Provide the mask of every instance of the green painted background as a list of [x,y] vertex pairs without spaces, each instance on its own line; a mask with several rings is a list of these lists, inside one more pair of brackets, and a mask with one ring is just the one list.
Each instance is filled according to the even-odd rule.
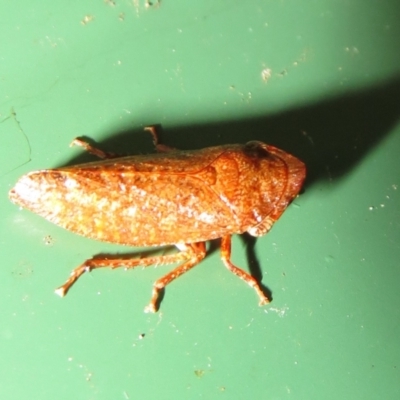
[[[0,240],[1,248],[0,289],[0,399],[251,399],[400,399],[399,304],[400,260],[400,7],[397,1],[358,0],[202,1],[165,0],[146,8],[144,1],[34,1],[0,2]],[[9,203],[7,193],[19,176],[31,170],[54,167],[91,158],[78,149],[67,147],[74,137],[84,135],[97,140],[105,149],[133,153],[152,151],[151,139],[141,131],[144,124],[162,124],[164,142],[185,149],[257,139],[279,146],[305,160],[309,173],[304,192],[290,207],[269,234],[255,241],[233,239],[233,262],[256,273],[273,293],[273,303],[263,308],[258,307],[255,293],[222,266],[216,244],[212,243],[210,256],[198,267],[168,287],[158,315],[142,313],[150,297],[152,282],[171,267],[128,270],[100,270],[84,276],[65,299],[59,299],[52,291],[66,279],[71,269],[96,253],[133,251],[79,237]]]

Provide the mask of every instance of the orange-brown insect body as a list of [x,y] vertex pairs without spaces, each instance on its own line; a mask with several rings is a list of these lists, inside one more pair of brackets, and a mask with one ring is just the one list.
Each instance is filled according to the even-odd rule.
[[[93,239],[133,246],[157,246],[174,244],[181,248],[186,244],[186,260],[197,253],[196,264],[203,256],[197,255],[205,251],[203,247],[199,250],[197,243],[217,238],[226,238],[235,233],[249,232],[252,236],[259,236],[267,232],[299,191],[305,177],[305,165],[296,158],[272,146],[259,142],[250,142],[245,145],[226,145],[191,151],[172,151],[150,155],[120,157],[68,167],[32,172],[22,177],[10,192],[10,197],[13,202],[38,214],[58,225],[76,233]],[[178,257],[170,262],[185,259]],[[226,248],[231,246],[226,242]]]
[[271,146],[253,142],[247,145],[233,145],[221,146],[195,151],[175,151],[165,154],[124,157],[89,163],[64,168],[31,172],[20,179],[10,195],[14,202],[73,232],[98,240],[134,246],[153,246],[204,241],[235,233],[242,233],[246,231],[255,236],[265,233],[280,215],[300,189],[304,176],[304,165],[293,157]]

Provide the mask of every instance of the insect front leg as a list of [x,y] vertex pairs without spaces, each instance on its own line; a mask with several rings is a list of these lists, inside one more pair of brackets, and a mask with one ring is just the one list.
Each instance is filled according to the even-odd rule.
[[252,276],[241,269],[232,264],[230,260],[231,252],[231,236],[225,236],[221,238],[221,258],[226,267],[233,273],[246,282],[250,286],[255,290],[260,300],[259,305],[264,305],[269,303],[270,301],[264,293],[256,279]]

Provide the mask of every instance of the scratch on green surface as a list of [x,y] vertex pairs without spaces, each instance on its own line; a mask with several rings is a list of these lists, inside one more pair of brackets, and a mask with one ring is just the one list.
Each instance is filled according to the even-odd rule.
[[7,117],[3,118],[0,122],[0,177],[31,161],[31,146],[28,137],[24,131],[13,107],[12,107]]

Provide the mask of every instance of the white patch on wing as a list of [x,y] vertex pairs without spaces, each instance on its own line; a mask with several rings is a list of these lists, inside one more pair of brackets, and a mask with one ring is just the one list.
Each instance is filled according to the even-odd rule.
[[75,189],[78,185],[76,180],[71,178],[67,178],[64,183],[65,187],[70,190],[73,189]]

